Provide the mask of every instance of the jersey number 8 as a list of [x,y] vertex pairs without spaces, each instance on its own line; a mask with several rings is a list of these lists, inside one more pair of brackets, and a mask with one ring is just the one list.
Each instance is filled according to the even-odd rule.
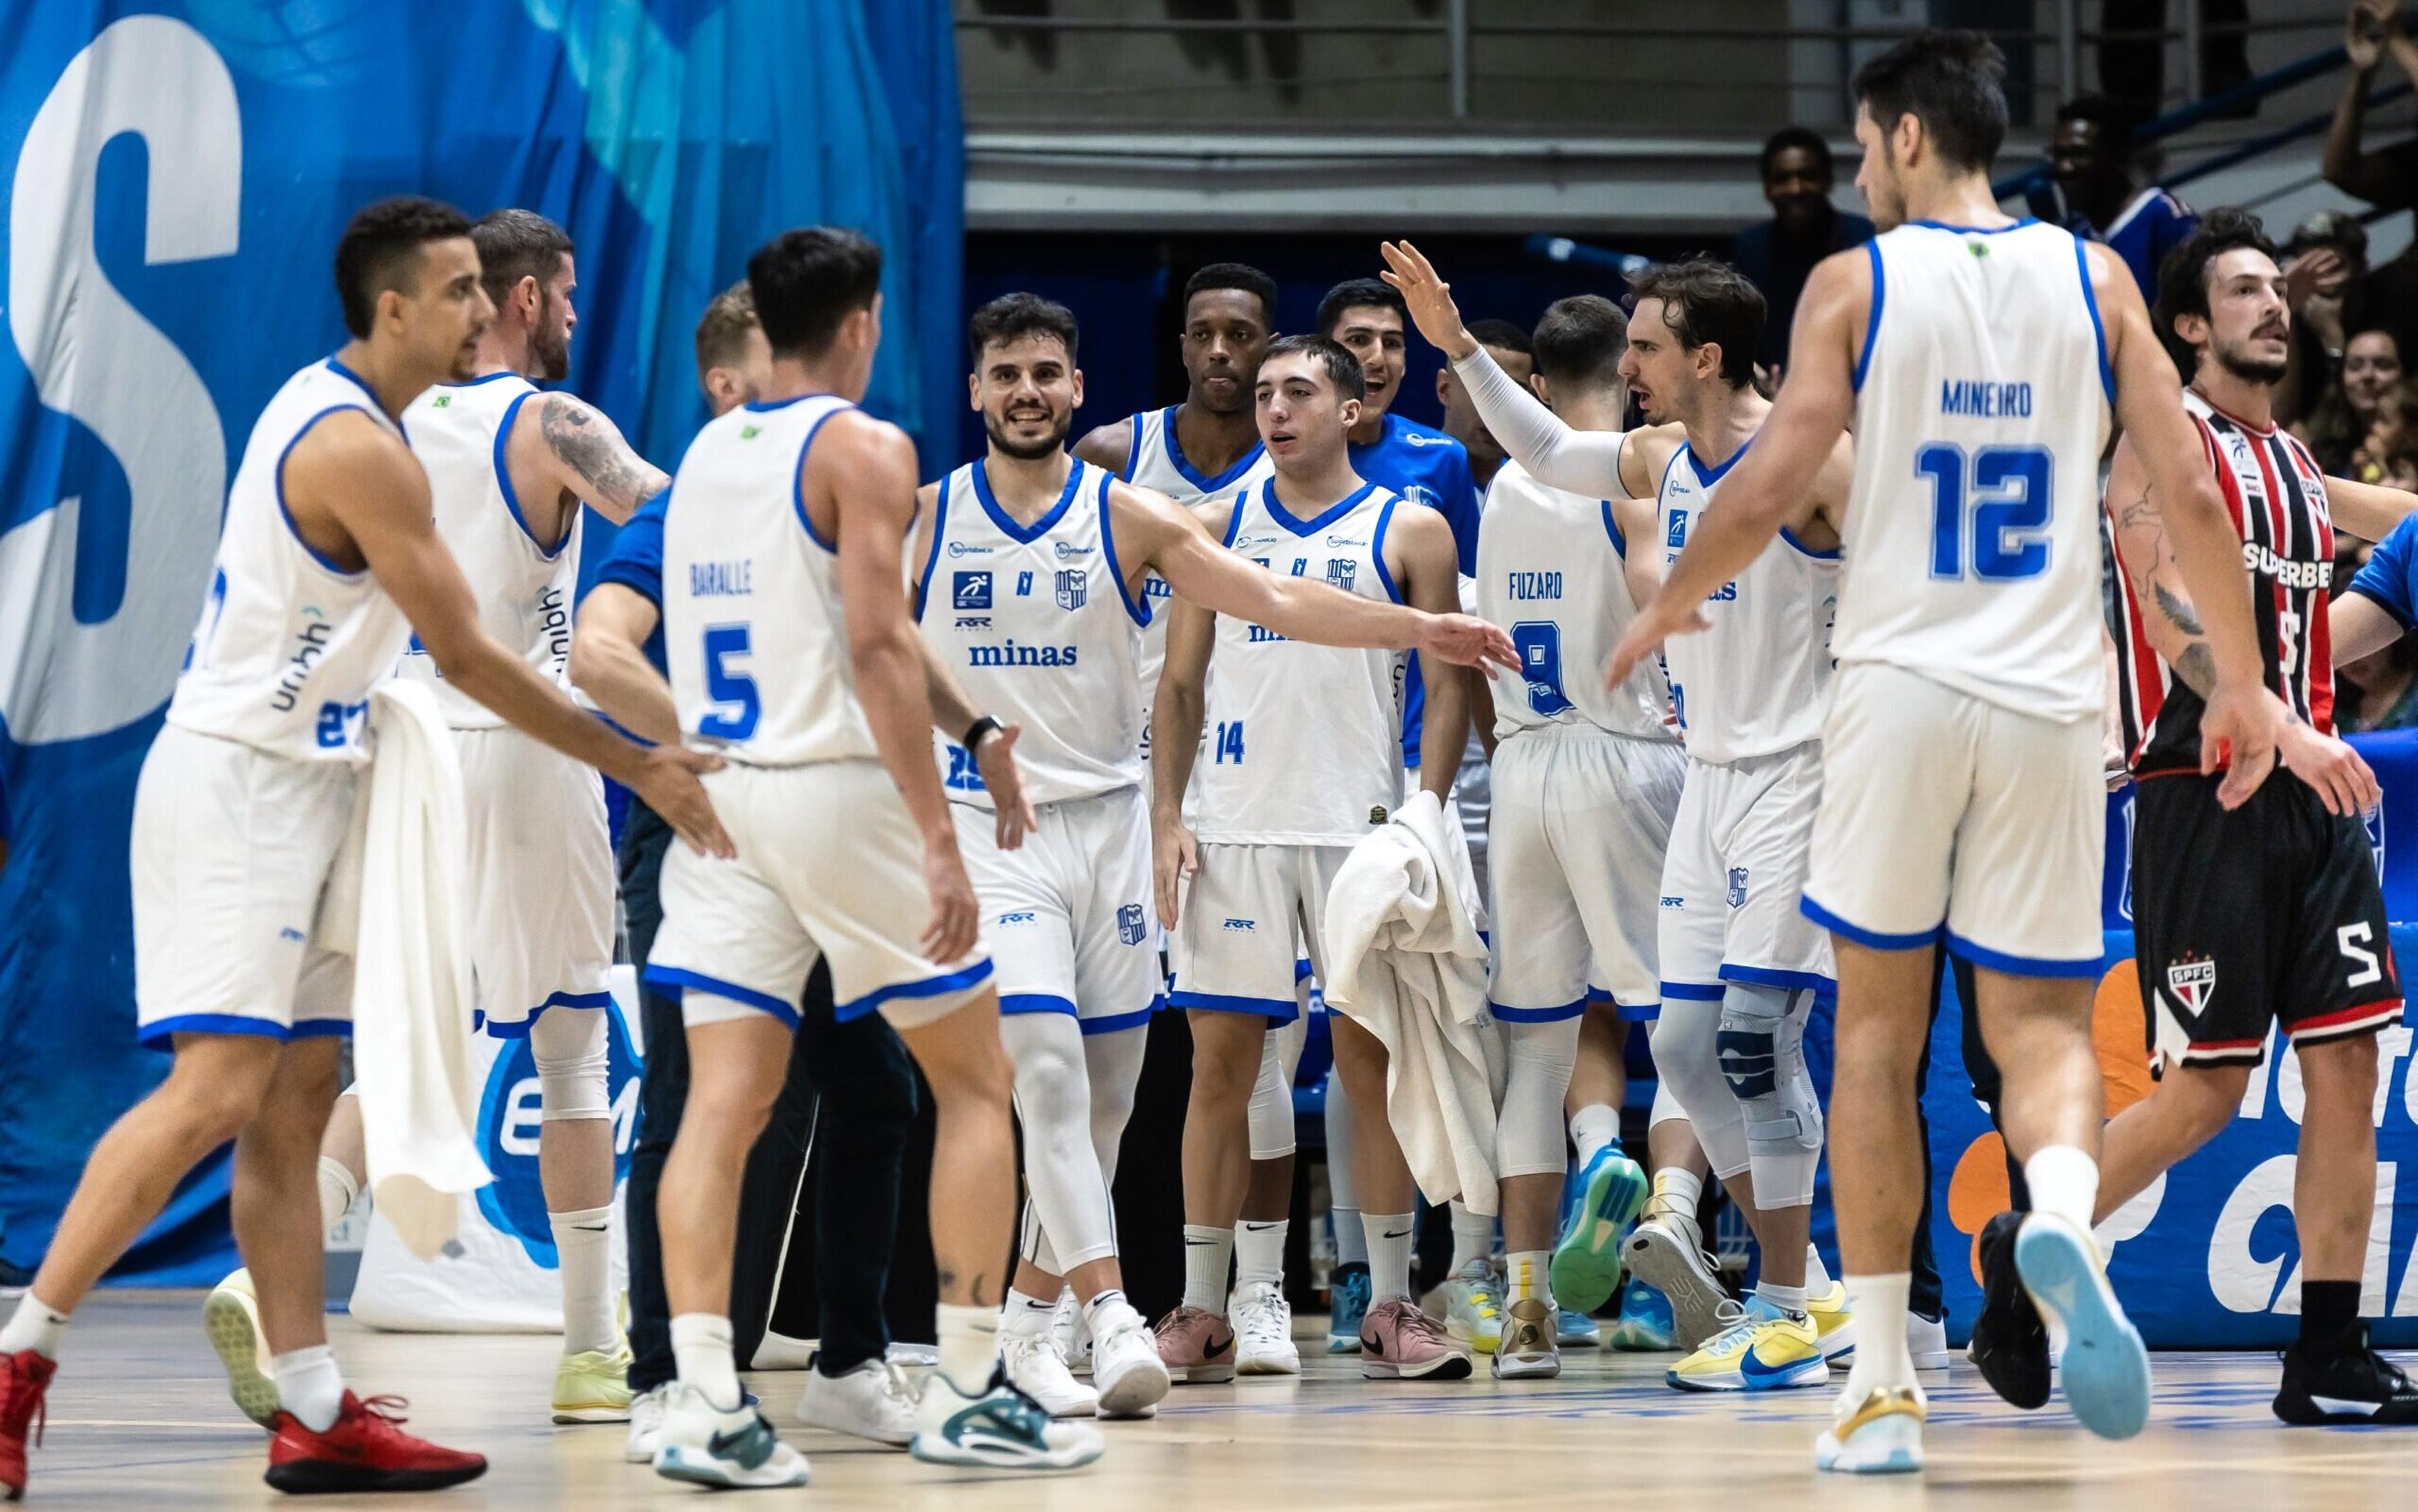
[[2054,458],[2047,449],[2035,446],[1988,446],[1968,454],[1963,447],[1949,442],[1930,442],[1916,451],[1915,473],[1933,482],[1934,511],[1930,574],[1934,579],[2020,580],[2041,575],[2050,566],[2051,543],[2038,534],[2051,521]]
[[1509,631],[1521,662],[1521,667],[1532,710],[1539,716],[1550,717],[1573,708],[1563,688],[1559,624],[1553,621],[1517,621]]

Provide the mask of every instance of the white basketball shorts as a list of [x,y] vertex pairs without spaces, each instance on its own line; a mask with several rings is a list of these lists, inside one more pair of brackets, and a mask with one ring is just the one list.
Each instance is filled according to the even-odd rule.
[[1977,966],[2012,974],[2097,976],[2103,966],[2101,892],[2105,835],[2105,802],[2098,724],[2090,720],[2064,723],[1995,705],[1892,665],[1861,664],[1840,667],[1825,737],[1828,771],[1803,907],[1809,917],[1846,939],[1876,950],[1930,945],[1945,927],[1948,947]]
[[367,793],[366,767],[342,761],[298,761],[171,724],[163,725],[145,758],[138,783],[130,844],[139,1043],[161,1048],[177,1033],[240,1033],[283,1039],[351,1033],[351,960],[318,942],[324,898]]
[[1550,726],[1510,735],[1496,749],[1492,787],[1491,1011],[1501,1021],[1550,1021],[1577,1016],[1592,1001],[1615,1003],[1627,1018],[1651,1019],[1660,1012],[1658,909],[1664,863],[1687,764],[1679,745],[1584,729]]
[[960,848],[981,905],[1003,1014],[1057,1012],[1074,1016],[1088,1035],[1144,1026],[1163,999],[1151,922],[1152,867],[1146,801],[1139,787],[1128,787],[1092,796],[1038,806],[1038,826],[1014,852],[998,849],[994,814],[970,804],[952,804]]
[[1835,972],[1828,936],[1799,910],[1826,770],[1823,746],[1812,741],[1788,750],[1722,765],[1691,760],[1663,873],[1660,935],[1661,993],[1666,1000],[1719,1000],[1728,981],[1788,988],[1828,988]]
[[1180,900],[1178,924],[1171,937],[1172,985],[1168,1004],[1180,1009],[1258,1014],[1279,1025],[1297,1016],[1297,944],[1306,945],[1312,968],[1324,976],[1322,934],[1328,893],[1351,848],[1347,847],[1210,843],[1200,846],[1200,867]]
[[[893,1025],[908,1029],[933,1022],[972,1000],[992,979],[992,963],[981,949],[956,962],[933,962],[918,944],[932,917],[919,834],[887,771],[876,760],[859,759],[773,768],[730,764],[701,780],[739,854],[732,860],[709,859],[676,841],[666,855],[660,885],[664,917],[645,974],[649,985],[669,995],[707,994],[761,1011],[794,1028],[803,985],[818,957],[830,962],[838,1019],[849,1021],[879,1009]],[[687,1022],[712,1021],[688,1003]]]
[[611,961],[616,876],[601,779],[595,771],[510,727],[457,729],[453,738],[463,778],[467,837],[466,922],[481,1016],[488,1033],[509,1038],[526,1035],[539,1014],[550,1008],[600,1009],[611,1003],[605,977]]

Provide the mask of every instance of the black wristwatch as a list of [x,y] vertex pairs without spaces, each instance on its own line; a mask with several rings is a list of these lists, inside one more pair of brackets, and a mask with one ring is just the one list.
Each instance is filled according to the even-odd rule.
[[969,726],[961,740],[961,746],[971,753],[976,749],[979,740],[987,733],[998,732],[1003,728],[1000,721],[987,714],[978,718]]

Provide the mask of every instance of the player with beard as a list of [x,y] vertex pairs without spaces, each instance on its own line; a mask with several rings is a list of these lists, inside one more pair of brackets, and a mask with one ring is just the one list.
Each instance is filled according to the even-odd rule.
[[[2328,608],[2335,516],[2361,533],[2383,533],[2414,501],[2406,494],[2325,479],[2308,448],[2275,424],[2273,395],[2287,374],[2290,308],[2274,248],[2247,211],[2217,209],[2181,244],[2161,271],[2156,328],[2192,380],[2186,398],[2209,466],[2242,534],[2269,692],[2288,712],[2278,756],[2289,771],[2229,811],[2196,761],[2200,717],[2212,684],[2212,655],[2133,439],[2117,444],[2105,496],[2118,552],[2125,644],[2114,689],[2137,790],[2134,851],[2135,952],[2159,1087],[2106,1126],[2094,1221],[2102,1220],[2230,1123],[2277,1024],[2295,1053],[2305,1092],[2292,1212],[2301,1241],[2301,1322],[2273,1409],[2288,1424],[2418,1423],[2418,1386],[2369,1348],[2358,1307],[2375,1196],[2377,1033],[2402,1018],[2401,991],[2364,811],[2379,799],[2375,778],[2358,754],[2334,736]],[[1980,1245],[1988,1307],[1976,1325],[1976,1358],[1994,1386],[2019,1407],[2039,1407],[2049,1395],[2048,1339],[2012,1270],[2018,1214],[2004,1214],[1984,1228]],[[2333,659],[2370,652],[2399,592],[2388,571],[2357,581],[2330,627],[2353,632]]]

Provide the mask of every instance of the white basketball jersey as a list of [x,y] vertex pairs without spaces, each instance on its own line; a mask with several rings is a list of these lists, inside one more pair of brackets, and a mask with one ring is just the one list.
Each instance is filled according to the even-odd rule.
[[840,593],[836,542],[819,536],[803,507],[800,473],[807,449],[821,423],[851,405],[828,393],[741,406],[708,423],[690,445],[676,473],[664,524],[663,611],[666,655],[680,724],[694,744],[750,766],[779,767],[878,756],[857,695]]
[[[1205,701],[1207,747],[1200,778],[1200,839],[1230,843],[1352,845],[1388,817],[1400,798],[1399,696],[1404,658],[1395,651],[1328,647],[1292,639],[1231,616],[1218,616]],[[1313,578],[1368,598],[1400,602],[1383,559],[1384,535],[1400,497],[1370,483],[1310,519],[1296,517],[1277,501],[1273,478],[1239,495],[1224,541],[1231,550],[1271,572]]]
[[339,411],[357,410],[401,435],[367,385],[331,358],[301,369],[271,397],[252,432],[230,491],[210,588],[168,710],[168,722],[291,758],[363,761],[370,688],[390,675],[408,634],[407,621],[368,571],[348,573],[318,555],[297,533],[284,501],[283,472],[286,457],[315,423]]
[[[997,503],[982,462],[960,467],[940,484],[932,545],[918,592],[923,631],[979,707],[1002,722],[1023,726],[1014,755],[1034,804],[1086,797],[1141,783],[1140,640],[1151,611],[1140,601],[1128,599],[1109,521],[1110,473],[1071,458],[1068,481],[1054,506],[1030,527],[1021,526]],[[966,748],[935,733],[949,799],[988,809],[993,803]]]
[[[1273,473],[1263,447],[1257,445],[1226,470],[1214,476],[1201,472],[1183,453],[1175,433],[1176,405],[1140,413],[1131,418],[1132,442],[1123,477],[1125,481],[1164,494],[1187,510],[1203,499],[1258,486]],[[1145,600],[1155,612],[1144,634],[1141,671],[1144,708],[1152,702],[1164,663],[1169,603],[1172,596],[1171,587],[1153,570],[1144,578]]]
[[[482,628],[548,680],[565,687],[584,509],[575,512],[567,537],[549,552],[532,536],[505,466],[505,439],[534,386],[515,374],[497,373],[461,385],[440,385],[413,402],[402,417],[406,436],[429,475],[436,527],[473,590]],[[403,662],[404,673],[433,680],[449,724],[456,728],[496,728],[506,722],[476,700],[444,684],[433,663],[415,647]]]
[[[1839,598],[1839,553],[1811,551],[1785,527],[1747,569],[1713,593],[1704,606],[1710,630],[1669,638],[1663,646],[1673,701],[1690,755],[1695,760],[1722,764],[1777,752],[1820,739],[1833,662],[1830,644]],[[1658,515],[1667,563],[1678,557],[1722,480],[1747,452],[1744,447],[1718,467],[1706,468],[1684,445],[1668,465],[1660,489]]]
[[2103,696],[2098,465],[2109,436],[2113,381],[2082,242],[2066,230],[2031,221],[1984,233],[1914,221],[1871,241],[1872,312],[1857,369],[1856,460],[1835,648],[1840,661],[1892,664],[1996,705],[2067,722],[2099,717]]
[[1670,696],[1661,669],[1649,658],[1617,690],[1606,688],[1601,672],[1611,649],[1637,613],[1623,572],[1627,551],[1653,545],[1624,541],[1609,502],[1543,485],[1516,462],[1506,462],[1489,487],[1478,530],[1476,614],[1508,631],[1523,661],[1521,672],[1492,672],[1496,734],[1503,738],[1527,728],[1590,725],[1614,734],[1666,741],[1675,738],[1664,718]]

